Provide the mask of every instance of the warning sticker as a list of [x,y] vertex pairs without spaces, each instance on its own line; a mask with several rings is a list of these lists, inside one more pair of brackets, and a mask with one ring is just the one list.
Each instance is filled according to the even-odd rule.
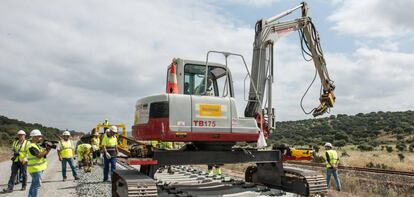
[[222,116],[222,112],[221,105],[213,104],[199,104],[200,108],[199,115],[203,117],[220,117]]

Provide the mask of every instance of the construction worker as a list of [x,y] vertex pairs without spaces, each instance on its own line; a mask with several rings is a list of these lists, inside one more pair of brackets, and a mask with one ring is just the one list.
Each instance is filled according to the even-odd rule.
[[326,179],[328,188],[330,187],[330,181],[331,175],[333,175],[336,183],[336,190],[339,191],[341,190],[341,186],[340,181],[338,175],[337,169],[339,162],[339,158],[337,153],[334,149],[333,151],[333,147],[331,143],[328,142],[324,145],[326,150],[325,154],[326,166],[327,175]]
[[71,169],[74,179],[77,180],[79,179],[77,175],[76,169],[74,163],[73,156],[74,158],[74,151],[73,144],[72,140],[70,140],[70,131],[66,131],[62,133],[62,138],[63,139],[59,140],[59,144],[57,150],[59,161],[61,161],[63,181],[66,181],[67,178],[66,173],[66,167],[67,163],[68,163]]
[[41,185],[41,178],[42,174],[46,169],[48,165],[46,158],[52,147],[47,145],[45,149],[39,146],[38,144],[41,140],[42,139],[42,135],[40,131],[36,129],[32,130],[30,134],[31,140],[27,153],[28,157],[27,168],[29,174],[31,175],[32,179],[31,185],[29,191],[28,197],[37,197],[39,196],[39,192]]
[[106,133],[106,135],[102,141],[102,145],[104,157],[104,175],[103,180],[104,182],[108,181],[109,169],[109,165],[111,165],[111,176],[112,178],[112,174],[116,168],[116,157],[118,153],[117,144],[118,146],[118,140],[116,136],[115,137],[115,133],[117,133],[117,127],[115,126],[111,126],[109,130],[110,131]]
[[92,149],[92,145],[85,143],[81,144],[79,144],[77,148],[78,162],[79,165],[81,163],[85,173],[90,172],[91,172],[92,159],[91,157]]
[[[78,153],[79,153],[78,148],[80,144],[83,144],[82,140],[78,140],[75,146],[75,152]],[[77,154],[78,165],[79,171],[81,168],[81,163],[79,161],[79,154]],[[82,136],[79,138],[82,139]]]
[[93,158],[92,162],[95,166],[97,163],[97,161],[100,156],[100,150],[99,145],[100,147],[100,142],[99,133],[95,131],[93,132],[93,136],[91,140],[92,150],[92,152]]
[[[220,175],[222,174],[220,165],[208,165],[208,174],[211,175]],[[213,172],[213,167],[215,168]]]
[[[172,150],[174,147],[173,142],[166,142],[153,140],[152,142],[151,140],[151,144],[153,148],[164,150]],[[161,170],[166,169],[168,173],[173,174],[173,171],[171,166],[169,165],[165,166],[164,166],[160,168]]]
[[21,174],[23,179],[22,182],[22,186],[21,190],[23,191],[26,190],[27,180],[27,151],[29,147],[30,143],[25,138],[26,134],[23,130],[19,130],[17,133],[17,137],[18,139],[13,142],[12,147],[13,153],[11,171],[10,179],[9,180],[7,189],[3,189],[4,194],[5,193],[9,193],[13,192],[13,190],[16,180],[16,176],[18,177],[19,170]]
[[109,129],[110,124],[108,118],[106,118],[102,124],[103,126],[104,124],[104,130],[105,132],[108,128]]

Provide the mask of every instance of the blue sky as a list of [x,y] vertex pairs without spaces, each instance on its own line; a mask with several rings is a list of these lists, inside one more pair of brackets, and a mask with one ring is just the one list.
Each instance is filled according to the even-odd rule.
[[[88,131],[97,123],[108,117],[113,122],[122,122],[132,126],[134,107],[136,100],[145,96],[162,93],[165,86],[165,71],[173,56],[187,59],[204,60],[207,50],[224,50],[243,54],[250,65],[251,60],[254,26],[257,19],[270,17],[297,5],[301,1],[263,0],[252,0],[160,1],[112,1],[108,0],[74,1],[53,0],[37,2],[7,0],[0,3],[0,81],[0,114],[30,122],[36,122],[64,129],[74,129],[80,131]],[[320,34],[322,45],[330,74],[336,85],[337,102],[332,114],[352,114],[376,111],[398,111],[414,109],[414,104],[411,100],[414,96],[414,76],[413,61],[414,27],[413,19],[414,1],[396,0],[392,1],[382,0],[313,0],[308,2],[311,16]],[[300,98],[314,75],[313,64],[304,62],[301,56],[297,32],[278,40],[275,52],[276,68],[275,96],[274,101],[278,120],[293,120],[311,118],[303,113],[299,106]],[[235,66],[232,70],[240,116],[245,105],[242,98],[244,71]],[[304,106],[308,109],[317,106],[319,85],[316,84],[305,99]],[[298,11],[292,16],[299,16]]]

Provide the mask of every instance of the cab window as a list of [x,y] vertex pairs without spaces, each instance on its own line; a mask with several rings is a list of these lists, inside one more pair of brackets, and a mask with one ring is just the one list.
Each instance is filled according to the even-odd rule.
[[[186,64],[184,67],[184,91],[183,89],[184,94],[195,95],[207,95],[212,96],[223,97],[230,96],[228,92],[229,92],[229,82],[227,76],[226,70],[224,68],[213,66],[208,66],[209,70],[207,80],[207,89],[205,89],[205,65]],[[203,91],[208,90],[205,92]]]

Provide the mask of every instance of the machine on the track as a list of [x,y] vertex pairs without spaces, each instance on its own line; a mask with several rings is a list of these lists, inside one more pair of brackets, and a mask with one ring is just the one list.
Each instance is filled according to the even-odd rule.
[[[146,183],[152,189],[154,184],[150,180],[159,168],[169,165],[225,164],[234,163],[256,163],[248,168],[245,173],[245,180],[251,182],[286,191],[309,196],[326,194],[327,188],[323,176],[317,172],[283,166],[283,161],[297,159],[299,155],[304,158],[309,158],[309,153],[298,150],[289,150],[288,155],[277,149],[268,150],[232,148],[238,142],[258,142],[259,146],[265,145],[264,139],[275,130],[275,116],[272,104],[272,86],[274,79],[273,54],[273,48],[277,39],[288,32],[299,31],[303,53],[308,55],[313,61],[316,69],[315,77],[319,75],[322,86],[319,105],[312,110],[313,116],[318,116],[323,114],[333,107],[335,101],[333,81],[329,77],[320,43],[319,36],[311,19],[308,15],[308,5],[304,2],[298,6],[268,19],[261,19],[256,23],[252,65],[250,70],[242,55],[228,52],[214,51],[208,51],[206,61],[198,61],[174,58],[168,68],[167,77],[166,93],[145,97],[138,100],[135,107],[135,122],[132,128],[133,139],[141,141],[181,142],[186,145],[178,150],[162,150],[154,148],[149,145],[145,147],[139,144],[142,149],[133,149],[140,154],[128,157],[124,162],[134,165],[140,165],[139,177],[135,178],[124,171],[120,173],[115,172],[113,183],[113,195],[127,194],[131,196],[136,194],[136,188],[132,185],[139,185],[140,191]],[[244,117],[239,117],[234,96],[233,80],[228,65],[228,57],[240,58],[247,73],[246,79],[250,80],[248,95],[248,102],[244,112]],[[301,9],[302,16],[294,20],[286,21],[279,20],[297,9]],[[211,54],[222,54],[225,60],[224,64],[209,62]]]

